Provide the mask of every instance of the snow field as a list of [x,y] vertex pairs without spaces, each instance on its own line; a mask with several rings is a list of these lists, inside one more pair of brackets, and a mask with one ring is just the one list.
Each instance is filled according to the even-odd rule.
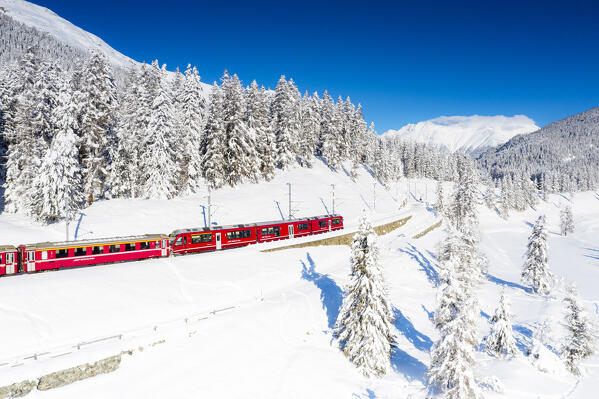
[[[439,220],[429,206],[433,203],[434,183],[429,181],[427,194],[422,181],[410,183],[416,198],[428,196],[429,205],[412,200],[398,212],[393,190],[377,192],[377,211],[367,210],[376,223],[410,215],[412,219],[403,227],[378,239],[396,321],[398,347],[391,361],[392,371],[379,380],[363,378],[343,356],[331,335],[349,273],[349,247],[317,247],[262,253],[259,245],[229,251],[21,276],[0,279],[1,339],[12,344],[4,349],[2,358],[28,354],[56,347],[133,330],[132,338],[121,343],[109,341],[61,358],[31,361],[18,368],[0,367],[0,385],[19,380],[16,376],[35,375],[99,359],[140,345],[147,349],[125,357],[118,371],[47,392],[34,392],[30,397],[179,397],[336,398],[425,398],[424,381],[431,346],[438,336],[430,320],[436,307],[437,247],[444,228],[438,228],[416,241],[410,237]],[[514,331],[520,353],[514,360],[498,360],[478,351],[476,375],[482,379],[496,377],[506,393],[485,393],[486,398],[589,398],[597,391],[599,378],[598,355],[583,364],[588,373],[579,384],[550,349],[535,363],[524,354],[534,333],[546,319],[552,330],[552,341],[559,347],[563,316],[562,292],[557,288],[548,298],[533,296],[519,280],[530,225],[541,211],[547,215],[550,266],[555,275],[577,283],[583,303],[596,322],[599,297],[596,290],[599,280],[596,238],[599,234],[597,199],[594,193],[578,193],[572,200],[576,232],[563,238],[559,234],[559,202],[566,198],[552,194],[548,203],[542,202],[536,211],[514,212],[507,222],[481,204],[481,248],[489,261],[489,278],[478,290],[481,313],[478,323],[480,340],[490,331],[487,318],[493,315],[503,287],[512,305]],[[212,202],[220,204],[213,219],[222,224],[281,218],[274,200],[286,204],[286,181],[293,182],[303,216],[324,212],[321,196],[326,204],[331,182],[336,184],[337,212],[345,216],[346,226],[355,226],[361,209],[367,207],[373,180],[364,172],[354,184],[343,173],[332,174],[320,164],[309,170],[291,170],[277,176],[273,182],[216,191]],[[170,201],[116,200],[97,202],[86,211],[80,229],[87,237],[167,231],[202,220],[201,195]],[[36,226],[17,216],[0,215],[0,241],[32,236],[62,239],[63,226]],[[151,326],[236,305],[231,309],[190,325],[173,323],[154,332]],[[163,344],[147,347],[162,338]],[[405,182],[397,190],[405,194]],[[449,198],[451,184],[444,189]]]

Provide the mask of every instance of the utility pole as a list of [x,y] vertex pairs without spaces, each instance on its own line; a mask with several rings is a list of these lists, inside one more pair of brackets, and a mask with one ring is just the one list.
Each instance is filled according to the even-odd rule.
[[208,197],[207,195],[208,204],[207,208],[208,214],[208,226],[210,229],[211,225],[211,189],[209,184],[208,187]]
[[335,214],[335,184],[331,184],[332,190],[332,214]]
[[376,210],[376,182],[374,182],[373,185],[373,210],[377,211]]
[[290,221],[292,217],[292,211],[291,202],[292,204],[291,197],[291,183],[286,183],[288,186],[288,202],[289,215],[288,217]]

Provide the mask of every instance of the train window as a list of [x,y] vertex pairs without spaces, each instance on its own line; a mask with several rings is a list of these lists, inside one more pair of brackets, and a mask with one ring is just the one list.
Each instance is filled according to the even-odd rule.
[[92,254],[96,255],[104,252],[103,250],[103,246],[93,246],[92,249]]
[[110,245],[109,248],[109,252],[112,253],[116,253],[120,252],[120,245],[118,244],[114,245]]
[[251,237],[251,230],[237,230],[239,231],[235,231],[227,232],[227,239],[229,240],[247,238]]
[[76,248],[75,247],[74,256],[82,256],[86,255],[86,248],[84,247],[78,247],[80,248]]
[[308,230],[308,223],[299,223],[298,226],[298,230]]
[[327,221],[325,220],[320,220],[318,223],[319,227],[324,228],[322,227],[327,227]]
[[341,222],[340,218],[333,218],[332,220],[332,224],[335,225],[339,225]]
[[278,226],[273,227],[261,228],[261,234],[264,235],[271,235],[280,236],[280,229],[281,228]]
[[46,251],[42,251],[41,254],[41,259],[43,260],[47,260],[48,258],[48,252]]
[[59,249],[55,251],[55,258],[64,258],[68,257],[68,249],[64,248],[66,249]]
[[150,242],[140,242],[140,250],[150,249]]
[[136,247],[135,243],[126,243],[125,246],[125,251],[133,251],[137,248]]
[[207,243],[212,242],[212,233],[203,233],[201,234],[192,234],[191,237],[191,244]]

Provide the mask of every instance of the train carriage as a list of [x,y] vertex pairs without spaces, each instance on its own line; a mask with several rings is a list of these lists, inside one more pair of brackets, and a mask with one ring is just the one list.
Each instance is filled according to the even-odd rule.
[[311,227],[312,234],[317,234],[343,229],[343,216],[336,214],[334,215],[327,215],[312,217],[308,219]]
[[145,235],[113,238],[59,242],[52,243],[48,242],[19,246],[20,254],[23,264],[23,271],[28,272],[109,263],[169,256],[170,250],[168,243],[168,236],[160,234],[150,234]]
[[256,223],[257,229],[258,242],[267,242],[290,238],[306,236],[312,234],[311,231],[309,221],[305,217],[300,219],[294,219],[282,221],[275,221]]
[[249,245],[257,242],[255,224],[241,224],[243,225],[217,226],[210,228],[192,228],[175,230],[169,236],[173,254],[178,254],[207,251],[218,250]]
[[5,275],[14,274],[20,271],[18,269],[19,261],[18,252],[18,248],[13,246],[5,245],[0,247],[0,275]]

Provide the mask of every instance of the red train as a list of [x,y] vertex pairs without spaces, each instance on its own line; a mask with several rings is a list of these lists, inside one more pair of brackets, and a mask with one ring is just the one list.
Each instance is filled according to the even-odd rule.
[[177,254],[218,250],[244,246],[252,244],[317,234],[343,229],[343,217],[339,215],[327,215],[307,218],[227,226],[218,226],[210,228],[195,228],[175,230],[170,235],[152,234],[137,236],[62,242],[50,242],[15,246],[0,246],[0,275],[91,265],[161,257]]

